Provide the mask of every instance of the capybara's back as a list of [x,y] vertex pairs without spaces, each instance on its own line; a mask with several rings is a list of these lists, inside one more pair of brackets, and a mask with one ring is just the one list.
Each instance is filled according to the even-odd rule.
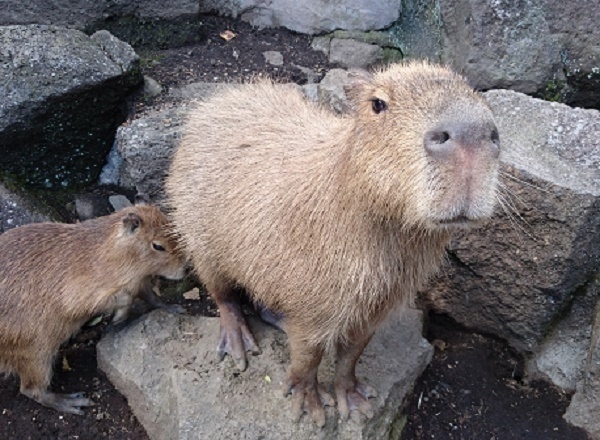
[[69,412],[80,413],[79,407],[89,404],[89,400],[77,395],[63,396],[46,391],[52,374],[52,362],[60,345],[94,314],[115,308],[120,295],[134,295],[149,276],[158,275],[179,280],[184,274],[184,261],[167,229],[167,218],[155,206],[135,206],[113,214],[76,224],[47,223],[31,224],[10,230],[0,236],[0,371],[16,372],[21,378],[21,392],[45,405]]
[[[346,395],[339,387],[355,390],[354,364],[380,321],[398,304],[411,297],[438,266],[452,231],[475,224],[491,216],[495,202],[499,140],[493,117],[485,101],[467,85],[463,78],[444,68],[424,63],[395,65],[374,73],[356,72],[348,91],[353,113],[343,117],[309,103],[296,88],[264,82],[227,89],[203,103],[190,115],[186,134],[174,156],[166,186],[175,226],[198,274],[221,309],[222,337],[217,352],[232,354],[242,370],[246,366],[245,351],[259,351],[233,298],[235,286],[244,286],[253,299],[284,317],[292,354],[290,384],[302,401],[307,393],[317,393],[315,369],[326,346],[337,347],[338,359],[347,369],[338,373],[337,396],[346,403]],[[319,390],[319,397],[307,397],[309,409],[318,424],[324,423],[324,414],[315,403],[327,400]],[[347,415],[348,405],[337,402],[343,415]],[[356,407],[366,413],[364,402]]]

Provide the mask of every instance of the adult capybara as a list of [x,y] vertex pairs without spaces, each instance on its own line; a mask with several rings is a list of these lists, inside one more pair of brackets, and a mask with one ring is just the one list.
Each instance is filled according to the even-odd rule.
[[123,316],[127,314],[132,298],[146,291],[150,276],[157,275],[179,280],[185,274],[184,261],[167,229],[167,218],[154,206],[134,206],[107,216],[75,224],[47,223],[31,224],[9,230],[0,236],[0,371],[19,374],[21,384],[20,392],[48,407],[76,414],[82,414],[81,407],[93,404],[80,393],[61,395],[49,391],[53,362],[60,345],[94,315],[102,312],[115,310]]
[[235,286],[243,286],[256,302],[283,316],[292,358],[286,390],[293,392],[292,407],[296,420],[305,408],[320,427],[325,423],[324,405],[334,401],[317,383],[317,370],[325,349],[336,349],[335,391],[340,415],[345,419],[354,408],[370,417],[372,409],[368,399],[375,391],[355,378],[355,364],[376,329],[394,307],[409,300],[439,265],[452,232],[481,222],[491,216],[496,198],[499,138],[492,113],[483,98],[472,90],[462,77],[445,68],[421,62],[395,65],[372,74],[354,71],[348,93],[354,110],[350,116],[339,116],[308,102],[296,89],[266,82],[226,89],[200,105],[190,116],[186,133],[176,153],[165,185],[175,225],[200,277],[221,310],[221,338],[217,350],[220,358],[229,352],[242,370],[246,367],[246,351],[259,352],[234,296]]

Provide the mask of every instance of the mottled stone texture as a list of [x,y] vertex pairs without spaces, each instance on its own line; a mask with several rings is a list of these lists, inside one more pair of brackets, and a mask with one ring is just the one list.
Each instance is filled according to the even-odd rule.
[[[433,348],[421,335],[422,314],[415,310],[406,310],[380,329],[364,352],[357,367],[357,376],[377,388],[379,394],[373,401],[374,417],[370,420],[353,412],[348,422],[338,422],[337,410],[327,407],[327,422],[324,428],[317,428],[306,414],[297,424],[291,420],[291,399],[283,396],[283,383],[289,363],[289,354],[284,333],[256,320],[249,321],[262,351],[261,355],[249,358],[249,368],[240,374],[229,357],[221,363],[216,362],[216,348],[219,331],[218,318],[196,317],[168,314],[161,311],[152,312],[119,333],[106,335],[97,346],[99,366],[125,397],[152,440],[238,439],[344,439],[349,440],[398,438],[399,432],[393,431],[393,422],[401,409],[404,398],[431,359]],[[320,380],[331,391],[333,375],[332,361],[320,367]]]
[[49,189],[68,188],[89,184],[96,180],[112,144],[116,127],[126,119],[122,107],[128,95],[141,80],[138,65],[138,58],[131,47],[102,30],[90,37],[76,30],[44,25],[0,27],[0,149],[0,167],[3,172],[30,186]]

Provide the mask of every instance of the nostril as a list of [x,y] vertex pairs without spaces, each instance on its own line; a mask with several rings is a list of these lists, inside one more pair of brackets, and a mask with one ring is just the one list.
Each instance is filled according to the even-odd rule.
[[431,155],[440,157],[445,156],[450,153],[453,149],[453,138],[450,133],[450,131],[444,130],[433,130],[428,132],[425,136],[424,143],[425,148]]
[[493,129],[491,135],[491,140],[494,144],[499,145],[500,142],[498,130],[497,129]]
[[443,144],[449,140],[450,138],[450,134],[446,131],[434,131],[436,132],[431,132],[428,137],[428,141],[431,143],[438,144]]

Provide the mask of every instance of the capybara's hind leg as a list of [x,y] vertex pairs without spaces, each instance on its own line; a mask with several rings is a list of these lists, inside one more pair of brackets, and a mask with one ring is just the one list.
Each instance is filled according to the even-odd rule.
[[33,359],[23,363],[23,368],[19,368],[18,373],[21,381],[20,392],[26,396],[45,406],[53,408],[60,411],[80,415],[84,414],[80,407],[93,406],[94,404],[91,400],[84,397],[82,393],[64,394],[51,393],[48,389],[52,373],[52,357],[46,357],[43,359]]
[[308,344],[302,335],[302,331],[296,329],[291,324],[287,330],[291,354],[291,364],[284,390],[284,394],[292,393],[292,417],[294,421],[298,421],[304,412],[309,413],[316,425],[322,428],[325,424],[325,411],[324,406],[332,406],[336,403],[333,398],[319,383],[317,377],[318,368],[325,350],[321,347],[316,347]]
[[243,371],[247,368],[246,352],[250,351],[254,355],[260,354],[260,350],[247,324],[242,312],[240,303],[234,292],[228,287],[212,287],[207,285],[207,289],[217,304],[220,314],[220,337],[217,349],[217,357],[220,362],[227,353],[233,358],[239,370]]
[[85,397],[83,393],[61,394],[51,392],[47,390],[42,391],[33,389],[21,389],[22,393],[43,405],[60,411],[80,415],[84,414],[80,407],[94,406],[94,404],[91,400]]

